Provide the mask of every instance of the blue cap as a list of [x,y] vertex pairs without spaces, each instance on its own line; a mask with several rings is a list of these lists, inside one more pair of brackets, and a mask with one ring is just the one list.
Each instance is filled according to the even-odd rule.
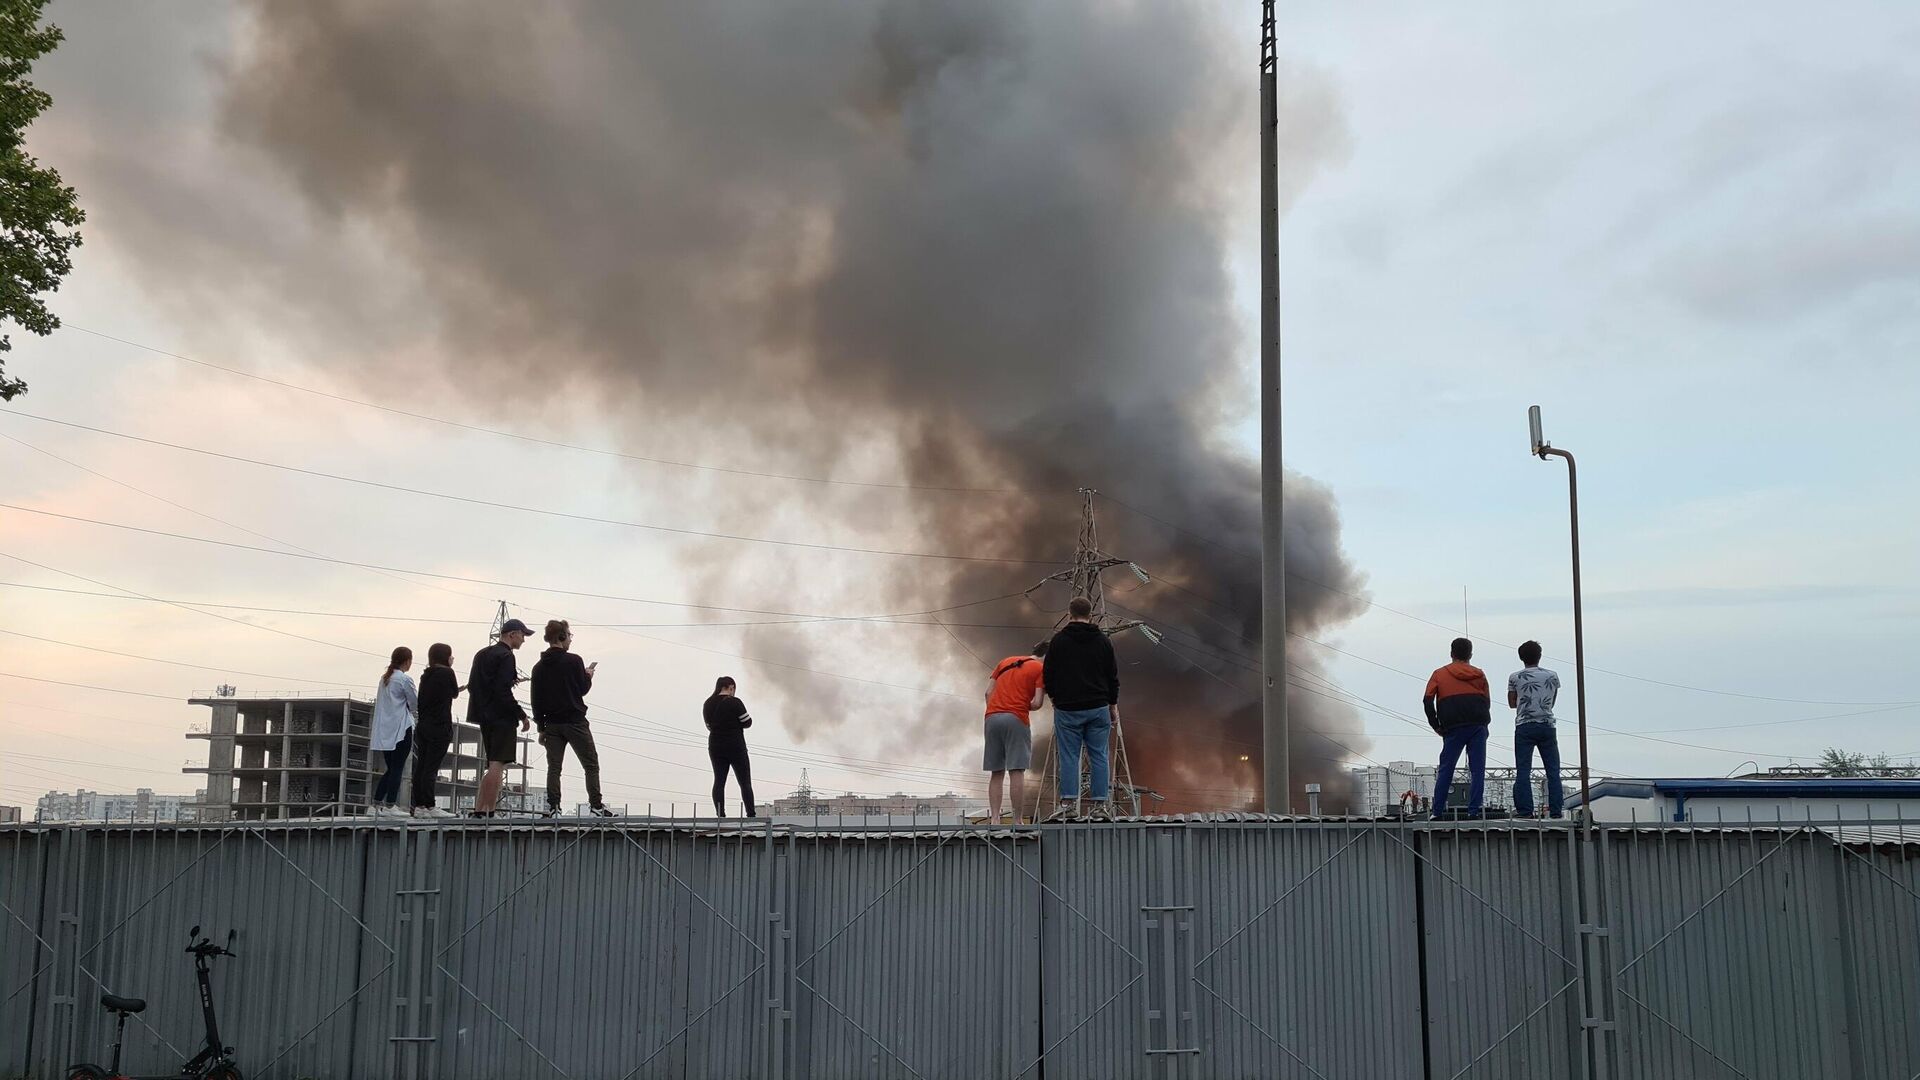
[[518,619],[509,619],[501,626],[500,635],[516,631],[530,636],[532,632],[526,624]]

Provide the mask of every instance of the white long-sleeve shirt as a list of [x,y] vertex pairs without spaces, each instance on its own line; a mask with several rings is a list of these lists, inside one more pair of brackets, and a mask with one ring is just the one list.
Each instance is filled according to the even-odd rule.
[[415,681],[408,672],[394,671],[383,686],[377,688],[372,723],[371,750],[384,752],[397,746],[413,726],[418,712],[417,689]]

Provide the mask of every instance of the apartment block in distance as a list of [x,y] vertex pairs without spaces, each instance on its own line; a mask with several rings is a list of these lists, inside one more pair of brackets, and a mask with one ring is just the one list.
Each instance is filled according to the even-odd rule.
[[141,788],[131,794],[111,794],[79,789],[72,793],[53,791],[37,800],[35,820],[44,823],[77,822],[171,822],[195,820],[194,800],[190,796],[155,793],[152,789]]
[[[384,754],[370,750],[372,702],[349,696],[306,697],[295,695],[266,697],[216,696],[190,700],[211,710],[211,721],[188,730],[187,739],[207,741],[207,765],[186,767],[185,772],[205,774],[206,785],[199,816],[205,821],[264,820],[364,813],[385,767]],[[486,764],[478,727],[456,722],[454,740],[435,784],[438,806],[456,811],[470,808]],[[499,806],[503,809],[534,809],[525,781],[531,741],[521,737],[517,764],[509,767]],[[400,805],[407,806],[409,787],[402,785]],[[406,783],[411,784],[412,758]]]

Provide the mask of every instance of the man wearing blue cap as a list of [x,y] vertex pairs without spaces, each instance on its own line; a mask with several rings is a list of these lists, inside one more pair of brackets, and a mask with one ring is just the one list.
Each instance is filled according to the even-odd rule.
[[520,619],[508,619],[503,625],[497,640],[474,655],[467,686],[469,694],[468,722],[480,728],[488,766],[480,782],[473,809],[473,817],[492,817],[503,784],[505,766],[515,761],[517,749],[516,720],[521,732],[532,726],[524,710],[513,694],[514,685],[520,680],[513,654],[531,633]]

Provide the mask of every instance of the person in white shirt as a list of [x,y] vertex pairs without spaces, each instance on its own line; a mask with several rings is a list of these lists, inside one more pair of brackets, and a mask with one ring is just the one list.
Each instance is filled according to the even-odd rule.
[[1510,675],[1508,682],[1508,704],[1516,710],[1515,723],[1516,776],[1514,794],[1515,811],[1524,817],[1534,813],[1531,773],[1533,751],[1539,749],[1545,777],[1549,817],[1563,817],[1563,789],[1553,708],[1561,685],[1557,672],[1539,667],[1543,649],[1538,642],[1529,640],[1517,649],[1524,668]]
[[399,813],[396,804],[411,747],[412,730],[418,713],[417,687],[409,672],[412,660],[411,648],[401,646],[394,649],[388,666],[377,687],[372,724],[371,751],[385,752],[386,770],[372,794],[372,813],[381,816]]

